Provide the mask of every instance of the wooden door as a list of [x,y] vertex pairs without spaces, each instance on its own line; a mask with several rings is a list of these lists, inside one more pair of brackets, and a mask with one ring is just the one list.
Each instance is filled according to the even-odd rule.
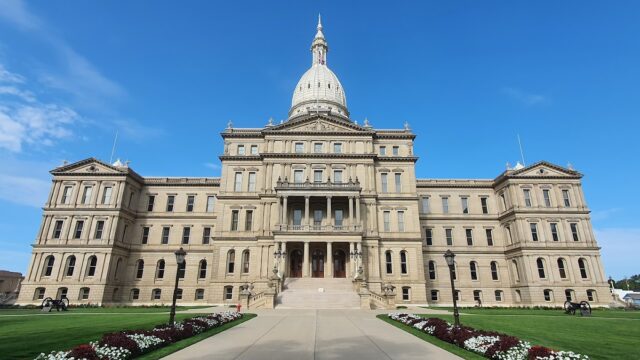
[[302,277],[303,257],[303,253],[299,250],[294,250],[291,252],[290,259],[290,274],[289,276],[293,278],[298,278]]
[[324,254],[322,250],[314,250],[312,254],[312,277],[318,277],[320,278],[324,277]]
[[346,255],[344,251],[340,250],[336,250],[333,255],[334,278],[345,278],[346,276]]

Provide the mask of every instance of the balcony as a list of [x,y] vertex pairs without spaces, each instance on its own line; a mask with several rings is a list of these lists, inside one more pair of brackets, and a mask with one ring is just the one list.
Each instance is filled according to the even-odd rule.
[[301,225],[281,224],[277,226],[277,231],[284,232],[308,232],[312,233],[316,232],[333,233],[360,232],[362,232],[362,225]]
[[308,178],[305,182],[289,182],[286,177],[283,181],[279,178],[276,184],[276,190],[300,190],[339,191],[354,191],[359,192],[361,188],[358,178],[354,181],[350,178],[348,182],[334,182],[330,181],[322,182],[310,182]]

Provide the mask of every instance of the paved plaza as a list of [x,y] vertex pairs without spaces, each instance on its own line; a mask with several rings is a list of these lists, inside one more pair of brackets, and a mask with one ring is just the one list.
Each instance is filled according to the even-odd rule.
[[365,359],[369,360],[384,359],[426,359],[451,360],[460,358],[376,318],[380,312],[361,310],[258,310],[258,317],[188,347],[165,358],[169,360],[194,359],[341,359]]

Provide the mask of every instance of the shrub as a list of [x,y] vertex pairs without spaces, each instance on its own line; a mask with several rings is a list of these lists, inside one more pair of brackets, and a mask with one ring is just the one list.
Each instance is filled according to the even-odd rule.
[[135,341],[133,340],[124,333],[119,333],[105,334],[99,343],[99,345],[118,348],[122,348],[129,351],[134,357],[140,354],[140,349]]
[[68,353],[67,357],[76,359],[95,360],[100,360],[100,358],[93,347],[88,344],[83,344],[74,348]]

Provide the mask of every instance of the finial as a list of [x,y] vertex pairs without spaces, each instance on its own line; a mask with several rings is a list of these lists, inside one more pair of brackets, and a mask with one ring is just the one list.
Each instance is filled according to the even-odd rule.
[[227,128],[225,128],[229,130],[233,128],[233,124],[231,120],[229,120],[227,124]]
[[69,164],[69,160],[68,162],[66,159],[62,161],[62,166],[65,166]]
[[317,28],[318,30],[322,30],[321,18],[321,14],[319,12],[318,17],[318,23]]
[[268,122],[267,126],[269,127],[273,126],[273,117],[270,117],[268,121]]
[[410,129],[409,124],[406,120],[404,123],[404,129],[405,131],[409,131]]
[[573,164],[569,162],[567,165],[567,168],[570,170],[574,170],[574,168]]
[[510,162],[506,162],[506,170],[511,170],[511,166]]

